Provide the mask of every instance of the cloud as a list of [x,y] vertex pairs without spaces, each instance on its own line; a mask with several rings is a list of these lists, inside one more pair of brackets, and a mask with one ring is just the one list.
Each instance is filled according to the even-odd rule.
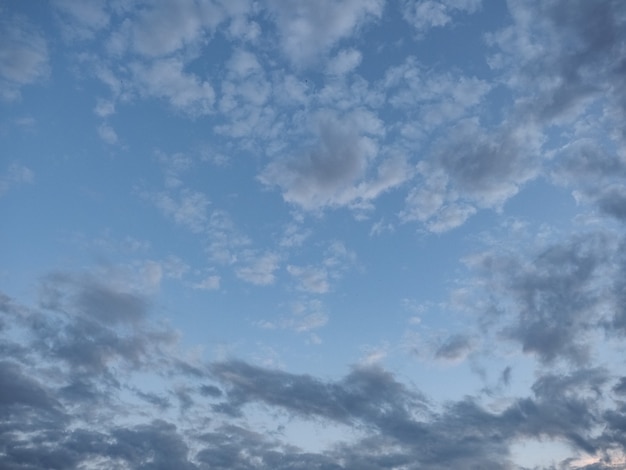
[[[561,360],[579,365],[587,364],[595,352],[591,349],[595,336],[603,333],[620,334],[621,284],[615,281],[621,268],[621,258],[617,254],[622,243],[610,232],[592,232],[574,235],[564,240],[535,248],[528,252],[519,252],[501,247],[496,251],[487,251],[468,260],[469,265],[479,274],[477,282],[467,285],[472,289],[482,293],[484,301],[477,303],[487,328],[497,328],[500,334],[520,345],[523,352],[535,355],[543,364],[553,364]],[[478,300],[472,296],[470,302]]]
[[537,160],[540,138],[535,129],[519,127],[493,135],[483,133],[474,120],[461,122],[456,129],[452,140],[442,144],[442,147],[438,154],[438,163],[452,181],[455,188],[482,207],[499,207],[508,199],[517,193],[521,185],[537,175]]
[[263,320],[255,323],[258,327],[266,329],[286,329],[299,333],[306,332],[323,327],[328,323],[329,317],[325,310],[323,303],[315,299],[305,299],[290,304],[291,312],[290,316],[284,316],[275,321]]
[[397,468],[410,463],[425,469],[439,470],[464,464],[474,468],[515,468],[509,460],[509,446],[518,439],[547,437],[565,440],[582,451],[595,453],[594,439],[591,435],[599,417],[598,395],[607,379],[606,371],[599,369],[583,369],[571,375],[543,375],[534,383],[532,397],[518,399],[499,413],[488,412],[471,399],[448,403],[440,412],[433,412],[419,392],[408,390],[379,366],[360,366],[338,381],[328,382],[306,376],[259,368],[237,361],[213,364],[212,373],[227,386],[228,405],[237,409],[247,404],[258,402],[285,410],[294,415],[310,419],[323,418],[331,421],[361,425],[367,432],[366,437],[337,445],[324,454],[343,464],[344,468]]
[[330,287],[328,279],[328,273],[322,268],[311,266],[298,267],[300,266],[287,265],[287,272],[299,280],[300,288],[305,291],[315,293],[325,293],[329,291]]
[[621,153],[613,152],[605,146],[590,138],[582,138],[569,143],[559,150],[559,159],[555,165],[552,174],[553,179],[556,183],[567,187],[574,188],[573,193],[579,202],[595,205],[602,214],[610,216],[622,221],[626,221],[624,206],[626,195],[623,188],[626,180],[626,154],[622,151]]
[[257,55],[245,49],[236,49],[226,64],[227,75],[220,85],[220,94],[218,104],[219,111],[226,122],[216,127],[216,132],[239,139],[245,139],[241,146],[253,148],[256,142],[274,142],[284,130],[283,123],[278,122],[277,109],[271,101],[275,93],[283,94],[284,90],[273,89],[266,73],[266,65],[259,62]]
[[303,291],[311,293],[323,294],[328,293],[331,289],[331,281],[336,281],[341,278],[344,273],[349,267],[355,263],[356,255],[345,247],[343,243],[336,241],[329,244],[324,253],[324,257],[319,264],[302,266],[292,265],[287,265],[287,272],[297,280],[299,285],[298,288]]
[[200,192],[184,188],[179,191],[178,197],[171,192],[145,193],[142,195],[154,204],[166,216],[174,220],[174,222],[187,228],[194,233],[200,233],[208,229],[209,219],[207,212],[207,208],[210,203],[206,196]]
[[330,60],[327,66],[327,72],[329,75],[340,76],[344,75],[352,71],[361,63],[362,55],[357,49],[345,49],[338,52],[337,55]]
[[[572,373],[544,373],[537,376],[529,396],[510,400],[498,411],[489,410],[470,397],[435,407],[416,387],[403,384],[391,372],[372,364],[353,367],[346,375],[332,380],[260,367],[238,360],[214,362],[205,366],[180,362],[172,348],[162,347],[165,336],[154,335],[144,320],[127,342],[122,334],[88,317],[68,316],[60,306],[72,306],[66,302],[40,310],[23,307],[7,296],[1,296],[0,313],[26,334],[13,337],[29,344],[27,355],[11,352],[0,363],[0,414],[3,424],[0,428],[0,464],[5,468],[69,468],[99,464],[148,468],[239,468],[268,467],[280,469],[341,468],[397,469],[407,465],[426,470],[441,470],[466,465],[470,468],[516,468],[510,461],[510,446],[524,439],[560,439],[579,451],[607,456],[606,465],[611,465],[608,451],[623,444],[623,409],[601,398],[607,387],[615,384],[609,373],[603,368],[580,368]],[[256,431],[246,418],[257,405],[289,420],[303,420],[323,426],[334,425],[346,426],[346,439],[319,451],[305,452],[269,433]],[[143,389],[147,371],[161,377],[177,377],[180,381],[167,393],[182,402],[187,418],[175,422],[166,416],[171,404],[164,394]],[[117,353],[116,376],[125,380],[112,381],[107,370],[89,359]],[[442,355],[455,355],[468,342],[460,337],[442,344]],[[157,411],[165,416],[156,420],[143,413],[143,405]],[[0,344],[7,345],[6,332],[0,329]],[[599,424],[607,424],[600,433],[596,432]],[[128,420],[118,420],[121,412]]]
[[34,180],[34,172],[29,168],[18,163],[12,163],[8,168],[4,175],[0,176],[0,197],[11,188],[17,185],[32,183]]
[[212,290],[216,290],[220,288],[221,279],[220,276],[215,275],[211,275],[198,282],[193,284],[193,289]]
[[108,144],[113,145],[118,142],[118,138],[117,134],[113,128],[109,124],[104,123],[97,127],[100,138]]
[[135,62],[130,65],[135,81],[135,86],[140,95],[148,97],[153,97],[167,100],[172,107],[192,116],[202,115],[212,113],[215,94],[210,82],[201,80],[198,76],[192,73],[186,73],[184,69],[185,65],[180,58],[164,58],[146,64],[139,62]]
[[108,100],[98,99],[96,106],[94,108],[94,113],[101,118],[105,118],[115,113],[115,103]]
[[480,208],[500,210],[506,201],[517,194],[525,183],[536,177],[540,171],[540,149],[543,139],[541,133],[531,126],[518,125],[510,127],[506,125],[494,132],[488,132],[481,128],[474,119],[461,120],[456,126],[452,135],[435,143],[434,160],[421,162],[416,166],[421,177],[406,198],[406,208],[399,214],[403,221],[417,220],[424,223],[431,232],[442,232],[459,226]]
[[42,281],[40,302],[43,307],[95,319],[104,324],[113,324],[136,323],[144,319],[147,313],[147,302],[141,296],[130,291],[119,290],[114,286],[87,276],[83,277],[74,276],[59,272],[48,276]]
[[231,265],[237,263],[241,251],[247,248],[251,243],[250,239],[239,232],[229,214],[222,210],[216,210],[211,213],[209,220],[207,251],[210,259],[221,264]]
[[61,17],[60,23],[63,31],[66,36],[71,39],[75,38],[80,39],[91,39],[99,31],[106,28],[109,24],[111,18],[106,3],[94,2],[83,2],[79,0],[54,0],[53,5],[57,10]]
[[134,27],[133,36],[133,44],[138,53],[149,56],[158,56],[165,55],[183,47],[187,43],[195,41],[200,33],[201,21],[200,9],[196,1],[182,1],[175,4],[164,2],[159,2],[143,10],[139,15]]
[[262,182],[269,185],[277,185],[281,187],[286,201],[297,203],[308,209],[330,204],[343,192],[363,176],[370,160],[374,158],[377,151],[376,145],[370,137],[360,135],[354,124],[346,124],[330,114],[327,113],[319,117],[316,130],[319,136],[319,144],[301,156],[287,161],[279,161],[269,165],[260,176]]
[[314,417],[318,416],[341,422],[349,422],[353,419],[363,418],[369,420],[379,418],[384,421],[385,416],[392,415],[397,412],[404,416],[407,412],[404,408],[407,403],[422,404],[422,396],[411,393],[393,379],[390,374],[377,367],[360,368],[352,371],[341,383],[326,383],[305,375],[294,375],[283,372],[258,368],[239,361],[231,361],[212,365],[212,371],[214,375],[229,386],[228,396],[233,406],[240,406],[250,401],[259,401],[284,408],[298,415]]
[[402,5],[402,11],[404,19],[416,29],[418,33],[423,34],[431,28],[445,26],[451,23],[454,15],[460,12],[469,13],[473,13],[481,7],[482,0],[423,0],[415,1],[403,0]]
[[269,252],[260,254],[250,251],[244,251],[242,255],[240,266],[236,268],[235,273],[241,279],[252,284],[259,285],[266,285],[273,284],[275,280],[275,272],[279,266],[280,256],[275,253]]
[[[611,95],[618,105],[623,104],[623,86],[615,86],[616,72],[625,57],[621,43],[624,37],[624,5],[619,2],[608,0],[590,4],[584,1],[571,2],[560,0],[547,2],[534,2],[523,5],[509,5],[514,24],[491,37],[492,42],[501,48],[503,54],[495,57],[497,65],[508,65],[509,69],[510,84],[520,90],[528,85],[527,90],[537,94],[529,101],[533,112],[542,119],[548,121],[561,118],[568,114],[579,115],[585,100]],[[528,21],[531,17],[540,21]]]
[[48,50],[46,41],[39,31],[23,18],[13,15],[11,16],[4,14],[0,24],[0,98],[5,101],[11,101],[19,98],[21,87],[44,80],[49,74],[49,63]]
[[314,4],[301,0],[294,1],[272,0],[270,4],[270,12],[274,16],[280,37],[280,45],[284,52],[291,62],[298,66],[306,66],[318,60],[340,40],[349,36],[369,21],[379,17],[382,13],[384,3],[379,0],[349,0],[338,3],[331,0],[320,0]]
[[457,362],[463,361],[475,348],[474,342],[472,338],[468,336],[460,334],[453,335],[446,339],[435,351],[435,357],[446,361]]
[[23,374],[21,368],[18,364],[3,360],[0,364],[0,380],[2,385],[0,395],[0,405],[5,413],[13,407],[22,405],[45,411],[58,411],[60,405],[49,390],[35,380]]
[[[376,138],[382,131],[380,121],[369,112],[359,111],[351,114],[343,119],[328,110],[317,114],[315,121],[315,142],[310,147],[286,158],[278,158],[266,166],[259,176],[259,181],[268,186],[278,186],[281,190],[285,201],[313,211],[331,207],[367,207],[381,194],[404,183],[413,173],[402,156],[391,157],[384,160],[375,167],[374,162],[379,153],[379,148]],[[372,170],[376,173],[370,176]]]

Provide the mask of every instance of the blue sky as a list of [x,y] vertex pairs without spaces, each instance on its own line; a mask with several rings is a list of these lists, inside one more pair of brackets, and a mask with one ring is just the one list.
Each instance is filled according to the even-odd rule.
[[620,0],[497,1],[493,0],[327,0],[28,1],[0,0],[0,214],[0,466],[7,469],[426,469],[614,469],[626,466],[626,233],[626,4]]

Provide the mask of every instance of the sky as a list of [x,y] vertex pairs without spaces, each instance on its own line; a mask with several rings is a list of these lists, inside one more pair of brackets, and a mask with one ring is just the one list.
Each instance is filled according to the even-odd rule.
[[620,0],[69,0],[34,1],[0,0],[0,467],[9,470],[59,469],[492,470],[616,470],[626,465],[626,4]]

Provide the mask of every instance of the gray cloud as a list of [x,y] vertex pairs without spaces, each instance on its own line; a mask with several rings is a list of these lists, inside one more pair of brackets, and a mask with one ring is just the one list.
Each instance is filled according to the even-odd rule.
[[368,137],[360,134],[359,129],[352,125],[341,122],[336,117],[327,114],[319,117],[317,131],[319,138],[319,144],[301,156],[285,162],[276,162],[269,165],[260,176],[262,182],[269,185],[279,185],[283,190],[286,202],[294,202],[308,209],[312,209],[339,201],[341,194],[363,177],[369,162],[376,154],[376,143]]
[[380,157],[378,139],[384,132],[381,121],[371,112],[360,110],[341,116],[334,112],[326,110],[317,113],[313,121],[313,136],[308,135],[302,138],[311,143],[295,154],[275,159],[266,166],[258,177],[261,182],[270,187],[278,186],[281,190],[285,201],[313,211],[331,207],[343,207],[368,208],[375,199],[385,192],[399,186],[412,176],[413,171],[402,156],[385,157],[376,163],[376,158]]
[[349,422],[372,413],[379,414],[383,420],[386,414],[406,414],[405,404],[412,403],[418,410],[423,397],[406,389],[392,378],[390,374],[376,367],[356,369],[340,384],[325,383],[306,375],[296,376],[278,371],[271,371],[251,366],[241,361],[224,362],[212,365],[212,373],[223,382],[230,384],[229,399],[235,405],[242,405],[250,401],[262,401],[291,410],[295,413],[305,416],[321,416],[340,422]]
[[[167,397],[129,385],[111,385],[106,368],[90,366],[89,353],[77,346],[83,343],[68,333],[75,330],[95,344],[118,345],[102,332],[102,326],[88,317],[69,316],[57,337],[49,331],[65,314],[49,309],[43,313],[21,307],[8,296],[2,296],[0,314],[18,318],[30,337],[52,346],[31,348],[30,356],[39,365],[35,369],[23,355],[0,362],[0,467],[11,469],[59,469],[78,468],[99,462],[109,467],[155,469],[249,469],[257,467],[283,469],[400,469],[441,470],[450,468],[515,469],[509,458],[509,448],[516,439],[545,437],[567,441],[573,448],[593,452],[623,443],[622,409],[606,408],[600,397],[611,383],[609,374],[602,368],[581,369],[573,374],[547,374],[537,377],[530,397],[517,399],[499,412],[489,411],[472,398],[447,403],[436,411],[420,391],[400,382],[393,374],[378,366],[356,367],[345,376],[331,382],[311,376],[263,368],[235,360],[213,363],[207,368],[182,365],[172,353],[153,346],[145,350],[155,356],[141,370],[164,376],[176,375],[181,381],[171,392],[187,418],[178,425],[166,420],[148,420],[133,404],[122,399],[122,390],[130,390],[136,398],[162,412],[171,408]],[[247,405],[259,405],[316,423],[340,423],[358,431],[359,437],[318,452],[307,452],[246,427]],[[454,354],[468,342],[458,337],[444,344],[445,355]],[[135,417],[137,424],[119,425],[116,418],[120,413]],[[119,361],[135,361],[133,353],[121,347]],[[600,437],[594,437],[593,429],[605,421],[609,425]],[[55,378],[44,385],[45,370],[55,370]],[[202,427],[188,426],[195,415],[205,423]],[[89,368],[89,375],[76,375],[73,367]],[[102,390],[112,395],[110,403],[102,401]],[[71,359],[73,348],[87,359]],[[150,337],[138,330],[136,341]],[[66,355],[49,353],[55,349],[68,351]],[[19,440],[14,435],[16,428],[25,434]],[[100,409],[105,402],[109,411]],[[206,422],[215,423],[205,430]]]
[[96,278],[90,274],[76,275],[60,272],[47,275],[41,283],[39,305],[44,308],[84,318],[86,323],[93,320],[105,326],[135,325],[145,319],[148,309],[148,300],[139,293],[127,288],[123,289],[111,282]]
[[464,359],[474,348],[474,342],[470,336],[458,334],[457,335],[453,335],[446,339],[435,351],[435,357],[439,359],[454,361]]
[[532,128],[526,129],[520,126],[511,130],[506,129],[493,135],[487,135],[472,121],[465,121],[458,126],[451,142],[445,144],[440,153],[439,162],[453,182],[455,189],[460,190],[468,197],[482,207],[498,207],[518,192],[521,185],[535,176],[537,172],[538,137]]
[[493,305],[489,307],[481,306],[487,312],[480,314],[486,319],[495,320],[503,335],[521,345],[524,352],[535,354],[543,363],[551,363],[562,358],[577,364],[586,363],[590,358],[590,334],[601,331],[602,326],[619,311],[618,293],[605,274],[616,269],[613,259],[616,247],[615,239],[609,234],[586,233],[538,250],[531,254],[519,254],[486,252],[470,263],[486,276],[482,281],[489,291],[484,293]]

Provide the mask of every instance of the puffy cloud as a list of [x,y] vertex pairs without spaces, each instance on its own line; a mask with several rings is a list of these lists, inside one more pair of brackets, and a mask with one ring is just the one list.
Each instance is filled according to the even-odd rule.
[[85,2],[78,0],[54,0],[53,5],[57,10],[61,17],[61,22],[64,33],[70,38],[76,38],[83,39],[92,38],[99,31],[107,27],[111,19],[106,2]]
[[336,2],[332,0],[321,0],[313,4],[304,0],[291,1],[287,0],[270,0],[270,11],[274,15],[281,39],[280,44],[288,58],[295,64],[299,66],[305,66],[317,60],[335,45],[339,40],[350,36],[363,25],[374,18],[380,17],[384,4],[379,0],[349,0],[342,2]]
[[362,55],[357,49],[346,49],[338,52],[338,54],[330,60],[327,66],[327,74],[339,76],[344,75],[352,71],[361,63]]
[[405,20],[415,28],[418,33],[423,33],[434,27],[442,27],[452,22],[453,16],[459,12],[472,13],[481,8],[482,0],[420,0],[416,1],[408,0],[403,0],[402,5],[403,16]]
[[491,134],[480,128],[475,120],[463,120],[457,125],[451,137],[439,141],[436,145],[434,160],[421,162],[416,166],[422,178],[416,180],[417,185],[407,195],[405,208],[400,215],[404,221],[416,220],[426,223],[427,228],[434,232],[442,232],[460,225],[479,208],[501,209],[504,203],[519,192],[522,186],[540,173],[540,150],[543,139],[541,133],[531,126],[506,126]]
[[589,138],[582,138],[572,142],[560,149],[559,154],[559,159],[554,168],[552,174],[553,178],[557,183],[574,189],[573,193],[579,202],[589,202],[593,204],[604,214],[614,217],[619,220],[626,221],[624,206],[626,195],[623,188],[626,180],[626,152],[613,152],[604,146]]
[[480,273],[479,282],[471,288],[485,287],[489,291],[479,290],[489,301],[480,303],[481,314],[488,324],[495,322],[490,328],[498,328],[501,334],[521,345],[523,351],[534,355],[546,365],[562,360],[576,364],[586,364],[591,359],[591,339],[605,331],[615,334],[621,334],[622,303],[622,282],[617,280],[622,268],[622,260],[619,254],[621,243],[613,233],[582,233],[563,241],[526,252],[507,251],[501,246],[498,253],[489,250],[468,260],[469,265]]
[[115,113],[115,103],[108,100],[98,99],[97,103],[94,109],[94,113],[98,116],[104,118],[105,118]]
[[113,145],[118,142],[118,137],[116,131],[109,125],[103,122],[98,128],[98,133],[101,139],[108,144]]
[[236,275],[241,279],[252,284],[259,285],[266,285],[273,284],[275,280],[275,272],[279,266],[280,257],[275,253],[270,252],[261,254],[250,251],[246,251],[242,253],[242,264],[236,268]]
[[221,22],[225,15],[221,7],[213,1],[205,2],[198,2],[194,0],[185,0],[174,3],[163,1],[155,2],[140,12],[133,28],[133,42],[135,50],[141,54],[152,57],[166,55],[202,39],[206,27],[209,31],[214,28]]
[[617,99],[618,105],[623,105],[624,87],[615,83],[617,69],[623,64],[624,52],[622,45],[625,17],[623,4],[617,1],[605,0],[591,4],[584,1],[571,2],[560,0],[554,0],[547,2],[532,2],[522,5],[509,4],[514,24],[491,37],[492,42],[502,48],[502,53],[493,58],[493,66],[507,66],[511,85],[535,94],[530,103],[534,113],[544,120],[556,119],[568,114],[578,115],[581,109],[578,105],[589,98],[603,98],[607,92]]
[[131,64],[133,75],[136,81],[135,85],[140,95],[159,98],[167,100],[173,108],[193,116],[206,114],[212,111],[215,95],[213,88],[208,81],[203,81],[196,75],[192,73],[187,73],[183,70],[185,65],[180,58],[169,58],[156,60],[146,65],[138,62]]
[[[376,136],[382,132],[378,119],[369,112],[360,111],[351,114],[343,120],[333,113],[327,111],[319,113],[315,121],[316,142],[298,155],[277,159],[266,166],[259,176],[260,181],[266,185],[281,187],[285,201],[296,204],[307,210],[318,210],[326,207],[357,206],[367,206],[382,193],[400,185],[410,177],[411,170],[402,156],[386,158],[374,168],[373,163],[379,151]],[[374,175],[369,175],[372,169],[376,171]]]
[[505,201],[518,192],[521,185],[532,178],[537,174],[537,161],[540,138],[534,128],[525,129],[520,127],[494,135],[485,135],[473,121],[465,121],[458,126],[451,142],[445,143],[439,153],[438,162],[451,180],[454,188],[484,207],[500,207]]
[[369,137],[361,136],[353,126],[349,126],[330,116],[323,116],[319,120],[317,131],[320,139],[319,145],[297,158],[293,158],[287,161],[277,161],[269,164],[260,176],[261,181],[268,185],[277,185],[283,189],[284,197],[287,202],[294,202],[308,209],[312,209],[332,203],[340,193],[352,184],[364,174],[369,160],[373,158],[377,150],[375,144]]

